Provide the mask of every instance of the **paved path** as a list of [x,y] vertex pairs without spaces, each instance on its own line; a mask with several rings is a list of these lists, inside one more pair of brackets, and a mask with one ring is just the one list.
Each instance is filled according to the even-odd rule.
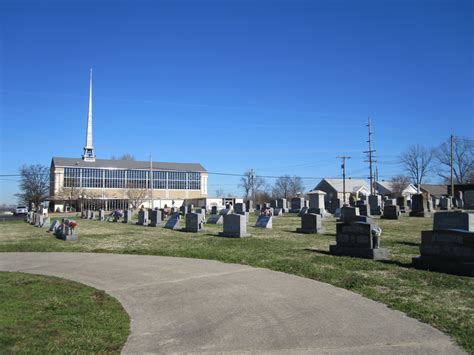
[[253,353],[329,353],[358,354],[375,353],[392,354],[463,353],[447,336],[431,327],[356,294],[324,283],[268,270],[204,260],[166,257],[83,253],[0,253],[0,270],[59,276],[86,284],[105,291],[119,300],[131,317],[131,334],[123,350],[124,353],[218,352]]

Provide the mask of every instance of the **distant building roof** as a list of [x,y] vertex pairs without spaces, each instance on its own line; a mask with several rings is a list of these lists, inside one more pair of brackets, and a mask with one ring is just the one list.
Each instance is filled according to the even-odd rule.
[[[97,159],[93,162],[85,161],[80,158],[75,158],[53,157],[52,160],[52,164],[56,167],[77,167],[100,168],[123,169],[144,169],[142,170],[150,169],[150,161],[118,160]],[[201,164],[195,163],[185,163],[163,162],[153,162],[152,164],[153,170],[175,171],[188,172],[206,172],[206,169]]]
[[[346,187],[346,193],[355,193],[361,190],[361,189],[365,189],[368,192],[370,192],[370,188],[368,183],[364,180],[360,179],[346,179],[345,183]],[[343,191],[343,179],[322,179],[325,181],[335,189],[338,193],[342,193]],[[319,183],[313,190],[319,189]]]
[[424,192],[428,193],[433,196],[438,197],[444,196],[447,195],[447,185],[426,184],[425,184],[421,184],[420,187],[421,191]]
[[[393,189],[391,181],[376,181],[376,188],[377,192],[383,195],[393,194]],[[403,191],[404,194],[413,194],[417,193],[417,189],[416,188],[413,184],[409,184]]]

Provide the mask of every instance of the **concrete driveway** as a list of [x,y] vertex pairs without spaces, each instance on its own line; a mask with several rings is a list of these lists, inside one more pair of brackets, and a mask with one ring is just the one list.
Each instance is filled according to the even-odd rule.
[[446,335],[431,327],[354,293],[319,282],[282,273],[239,265],[203,260],[166,257],[84,253],[0,253],[0,270],[57,276],[80,282],[105,291],[120,301],[131,318],[131,334],[123,350],[124,353],[168,353],[179,352],[202,353],[230,352],[241,353],[322,353],[355,354],[377,353],[384,354],[440,354],[463,353]]

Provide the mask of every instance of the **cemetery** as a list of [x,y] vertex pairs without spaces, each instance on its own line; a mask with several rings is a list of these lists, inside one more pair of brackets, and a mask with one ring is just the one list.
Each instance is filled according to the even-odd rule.
[[[471,213],[455,212],[434,212],[434,218],[405,217],[398,219],[389,216],[400,217],[399,204],[385,204],[382,217],[361,215],[359,206],[341,208],[339,219],[310,212],[311,204],[303,214],[286,212],[275,218],[269,213],[280,207],[267,208],[267,214],[257,211],[250,213],[246,211],[248,207],[244,204],[235,208],[210,211],[206,225],[203,210],[189,206],[186,214],[175,212],[165,217],[160,210],[126,211],[108,220],[99,216],[112,214],[106,212],[86,212],[84,217],[97,216],[90,218],[71,217],[67,214],[49,214],[50,228],[33,228],[38,218],[33,214],[25,216],[28,223],[1,225],[0,251],[11,250],[84,251],[106,251],[116,253],[167,255],[213,258],[227,262],[248,264],[297,274],[343,287],[395,307],[408,302],[406,307],[397,308],[428,323],[432,312],[448,312],[452,318],[454,310],[444,309],[451,306],[439,301],[455,290],[474,293],[474,280],[457,275],[472,275],[472,252],[469,240],[472,233]],[[426,273],[440,280],[451,280],[451,287],[431,292],[433,285],[426,281]],[[460,321],[453,329],[447,326],[448,332],[456,337],[457,328],[473,325]],[[417,298],[395,291],[408,286]],[[464,298],[459,298],[456,305],[468,307]],[[411,313],[411,308],[424,309],[424,313]],[[425,303],[429,300],[437,305],[428,309]],[[453,235],[456,241],[449,245],[448,234]],[[300,207],[299,212],[305,208],[304,203],[292,207]],[[208,223],[213,218],[217,218],[217,224]],[[433,274],[426,268],[443,272]],[[70,224],[75,218],[78,226]],[[387,276],[379,277],[378,272],[382,272]],[[435,260],[437,253],[445,253]],[[438,216],[449,214],[445,219]]]

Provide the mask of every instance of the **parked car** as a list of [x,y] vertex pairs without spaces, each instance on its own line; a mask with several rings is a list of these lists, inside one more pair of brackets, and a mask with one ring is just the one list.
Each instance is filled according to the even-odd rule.
[[27,206],[21,205],[22,206],[17,206],[14,213],[15,217],[17,215],[26,215],[28,213],[28,209]]

